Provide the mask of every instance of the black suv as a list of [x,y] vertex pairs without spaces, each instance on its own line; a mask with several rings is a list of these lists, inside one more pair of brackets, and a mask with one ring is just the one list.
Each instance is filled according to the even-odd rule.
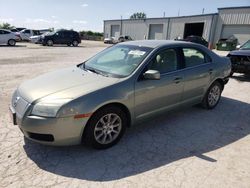
[[75,31],[71,30],[57,30],[59,31],[49,33],[41,37],[41,43],[44,45],[53,46],[53,44],[67,44],[69,46],[73,45],[74,46],[78,46],[79,43],[81,43],[81,40],[79,35],[80,34]]
[[200,44],[206,47],[208,47],[208,43],[204,38],[199,36],[192,35],[187,37],[184,39],[184,41],[196,43]]

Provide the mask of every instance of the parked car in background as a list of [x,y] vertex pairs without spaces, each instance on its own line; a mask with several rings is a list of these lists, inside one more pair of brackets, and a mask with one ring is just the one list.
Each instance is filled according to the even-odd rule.
[[2,29],[0,29],[0,44],[6,44],[10,46],[14,46],[16,45],[16,41],[18,41],[21,39],[16,34],[8,30]]
[[105,38],[104,41],[105,44],[113,44],[117,43],[117,39],[116,41],[115,37],[111,37],[109,38]]
[[10,31],[15,33],[16,32],[20,32],[18,30],[14,28],[15,29],[11,29]]
[[246,43],[241,46],[239,50],[232,51],[227,55],[230,59],[232,64],[232,68],[231,75],[233,75],[233,73],[242,73],[250,75],[250,41],[249,39]]
[[118,38],[118,42],[121,42],[132,41],[132,38],[129,36],[121,36]]
[[25,29],[21,31],[20,30],[20,34],[21,40],[25,41],[29,41],[30,37],[32,36],[41,35],[40,31],[39,30]]
[[14,92],[10,108],[13,116],[13,122],[18,125],[25,137],[32,140],[43,144],[58,145],[70,145],[84,143],[95,148],[102,149],[110,147],[120,140],[127,127],[158,114],[164,112],[178,108],[200,104],[207,109],[214,109],[219,102],[224,86],[228,80],[228,76],[231,70],[231,64],[229,58],[219,56],[205,47],[197,44],[177,41],[155,40],[148,41],[147,40],[121,43],[108,48],[81,64],[46,74],[25,82]]
[[19,27],[15,28],[20,32],[21,31],[27,28]]
[[203,46],[208,47],[208,43],[204,38],[199,36],[192,35],[187,37],[184,39],[184,41],[191,42],[203,45]]
[[47,35],[43,35],[41,38],[41,43],[44,45],[53,46],[55,44],[65,44],[69,46],[74,45],[72,46],[77,46],[81,43],[81,39],[79,33],[75,31],[71,30],[59,30],[57,31],[48,33]]
[[41,35],[31,36],[29,39],[31,43],[40,44],[41,44],[41,41],[43,37],[44,36],[50,33],[51,32],[46,32],[42,34]]
[[224,51],[231,51],[236,49],[238,43],[238,39],[233,36],[232,36],[227,39],[220,39],[216,45],[218,47],[215,49],[219,50]]

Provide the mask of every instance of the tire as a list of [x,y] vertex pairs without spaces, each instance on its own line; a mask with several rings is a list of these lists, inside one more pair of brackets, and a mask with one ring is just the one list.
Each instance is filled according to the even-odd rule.
[[67,46],[71,46],[70,42],[68,45],[67,43]]
[[204,97],[202,102],[202,106],[206,109],[212,109],[216,107],[219,102],[221,97],[222,89],[223,86],[217,81],[215,81],[209,88],[206,93]]
[[229,75],[231,78],[233,76],[234,72],[231,71]]
[[49,46],[53,46],[53,41],[51,40],[49,40],[45,43]]
[[79,43],[77,42],[79,41],[74,40],[72,43],[73,46],[76,47],[77,47]]
[[11,46],[15,46],[16,45],[16,41],[14,39],[10,39],[8,42],[8,45]]
[[94,114],[86,125],[82,139],[84,144],[93,148],[98,149],[106,149],[113,146],[114,145],[119,142],[125,131],[128,123],[128,120],[126,114],[119,108],[115,106],[109,106],[103,108],[99,110]]

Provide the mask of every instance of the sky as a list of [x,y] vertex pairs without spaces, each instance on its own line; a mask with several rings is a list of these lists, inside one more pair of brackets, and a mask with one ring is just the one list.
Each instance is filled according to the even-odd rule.
[[37,0],[0,0],[0,23],[7,22],[17,27],[23,27],[33,29],[40,29],[53,28],[58,29],[62,28],[69,29],[73,29],[77,31],[88,30],[103,32],[103,20],[118,19],[128,19],[134,12],[145,12],[148,18],[155,17],[163,17],[164,13],[166,17],[178,16],[178,14],[181,16],[201,14],[204,7],[204,14],[211,13],[216,13],[218,8],[224,7],[245,6],[250,6],[250,0],[181,0],[104,0]]

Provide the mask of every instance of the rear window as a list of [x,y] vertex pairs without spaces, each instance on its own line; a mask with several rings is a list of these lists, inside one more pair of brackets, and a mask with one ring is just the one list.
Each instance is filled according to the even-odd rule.
[[197,66],[202,64],[206,63],[206,59],[203,53],[200,51],[196,49],[190,48],[183,48],[183,51],[185,59],[185,66],[186,68],[191,67]]

